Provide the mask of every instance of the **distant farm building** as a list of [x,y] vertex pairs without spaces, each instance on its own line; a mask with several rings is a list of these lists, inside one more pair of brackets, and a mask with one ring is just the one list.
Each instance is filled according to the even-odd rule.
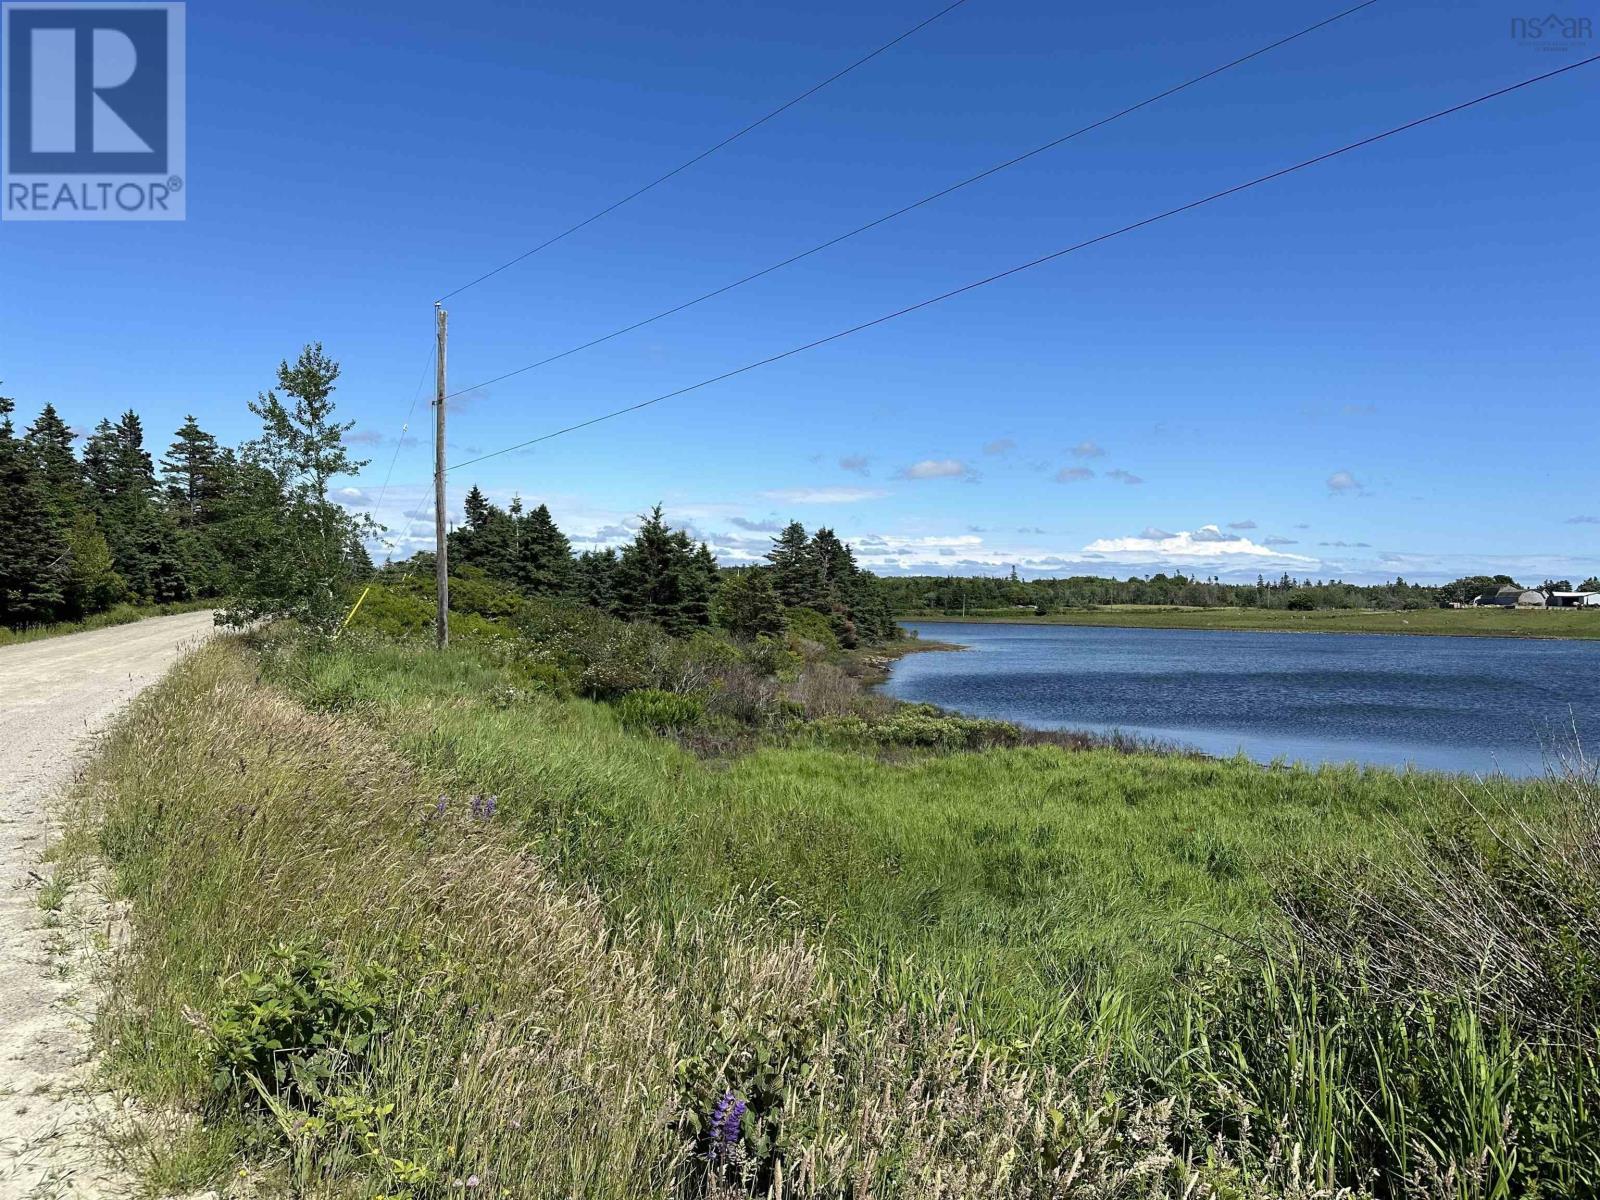
[[1600,592],[1579,592],[1557,591],[1549,594],[1548,601],[1548,607],[1573,608],[1600,608]]
[[1542,608],[1547,606],[1546,594],[1536,589],[1525,589],[1510,585],[1500,586],[1496,592],[1483,595],[1474,602],[1475,606],[1494,606],[1512,608]]

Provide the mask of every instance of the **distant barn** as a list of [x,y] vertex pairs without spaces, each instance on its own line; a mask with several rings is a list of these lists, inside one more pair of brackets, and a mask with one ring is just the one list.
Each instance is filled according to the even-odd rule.
[[1548,601],[1548,607],[1573,608],[1600,608],[1600,592],[1582,592],[1556,591],[1549,594]]
[[1495,592],[1480,596],[1474,602],[1474,606],[1494,606],[1512,608],[1542,608],[1547,606],[1546,594],[1536,589],[1525,589],[1510,585],[1503,585]]

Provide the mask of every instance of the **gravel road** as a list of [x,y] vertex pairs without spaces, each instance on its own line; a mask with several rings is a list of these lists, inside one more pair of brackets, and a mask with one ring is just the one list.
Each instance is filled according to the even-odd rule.
[[92,746],[93,738],[128,700],[163,675],[184,648],[194,646],[213,630],[212,613],[198,611],[0,649],[0,1198],[124,1196],[133,1189],[105,1160],[95,1125],[105,1114],[107,1099],[94,1093],[90,1076],[89,1029],[95,1002],[87,933],[105,930],[106,910],[93,896],[74,895],[61,911],[47,913],[40,903],[51,868],[40,859],[53,837],[51,806]]

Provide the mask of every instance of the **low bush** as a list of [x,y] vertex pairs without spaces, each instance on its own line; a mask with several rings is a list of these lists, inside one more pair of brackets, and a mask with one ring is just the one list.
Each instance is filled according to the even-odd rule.
[[655,689],[643,689],[625,694],[614,703],[621,723],[627,728],[662,734],[685,731],[701,724],[705,717],[705,704],[699,697],[668,692]]

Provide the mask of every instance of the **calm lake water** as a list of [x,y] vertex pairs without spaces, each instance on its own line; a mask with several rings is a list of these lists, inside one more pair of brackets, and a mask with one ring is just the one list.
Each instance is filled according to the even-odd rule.
[[1346,762],[1487,774],[1542,774],[1549,750],[1571,748],[1574,724],[1591,759],[1600,743],[1599,643],[1491,638],[1225,632],[958,623],[907,623],[924,638],[966,645],[964,652],[912,654],[898,661],[884,690],[896,698],[1046,729],[1113,730],[1175,742],[1218,756],[1243,752],[1257,761]]

